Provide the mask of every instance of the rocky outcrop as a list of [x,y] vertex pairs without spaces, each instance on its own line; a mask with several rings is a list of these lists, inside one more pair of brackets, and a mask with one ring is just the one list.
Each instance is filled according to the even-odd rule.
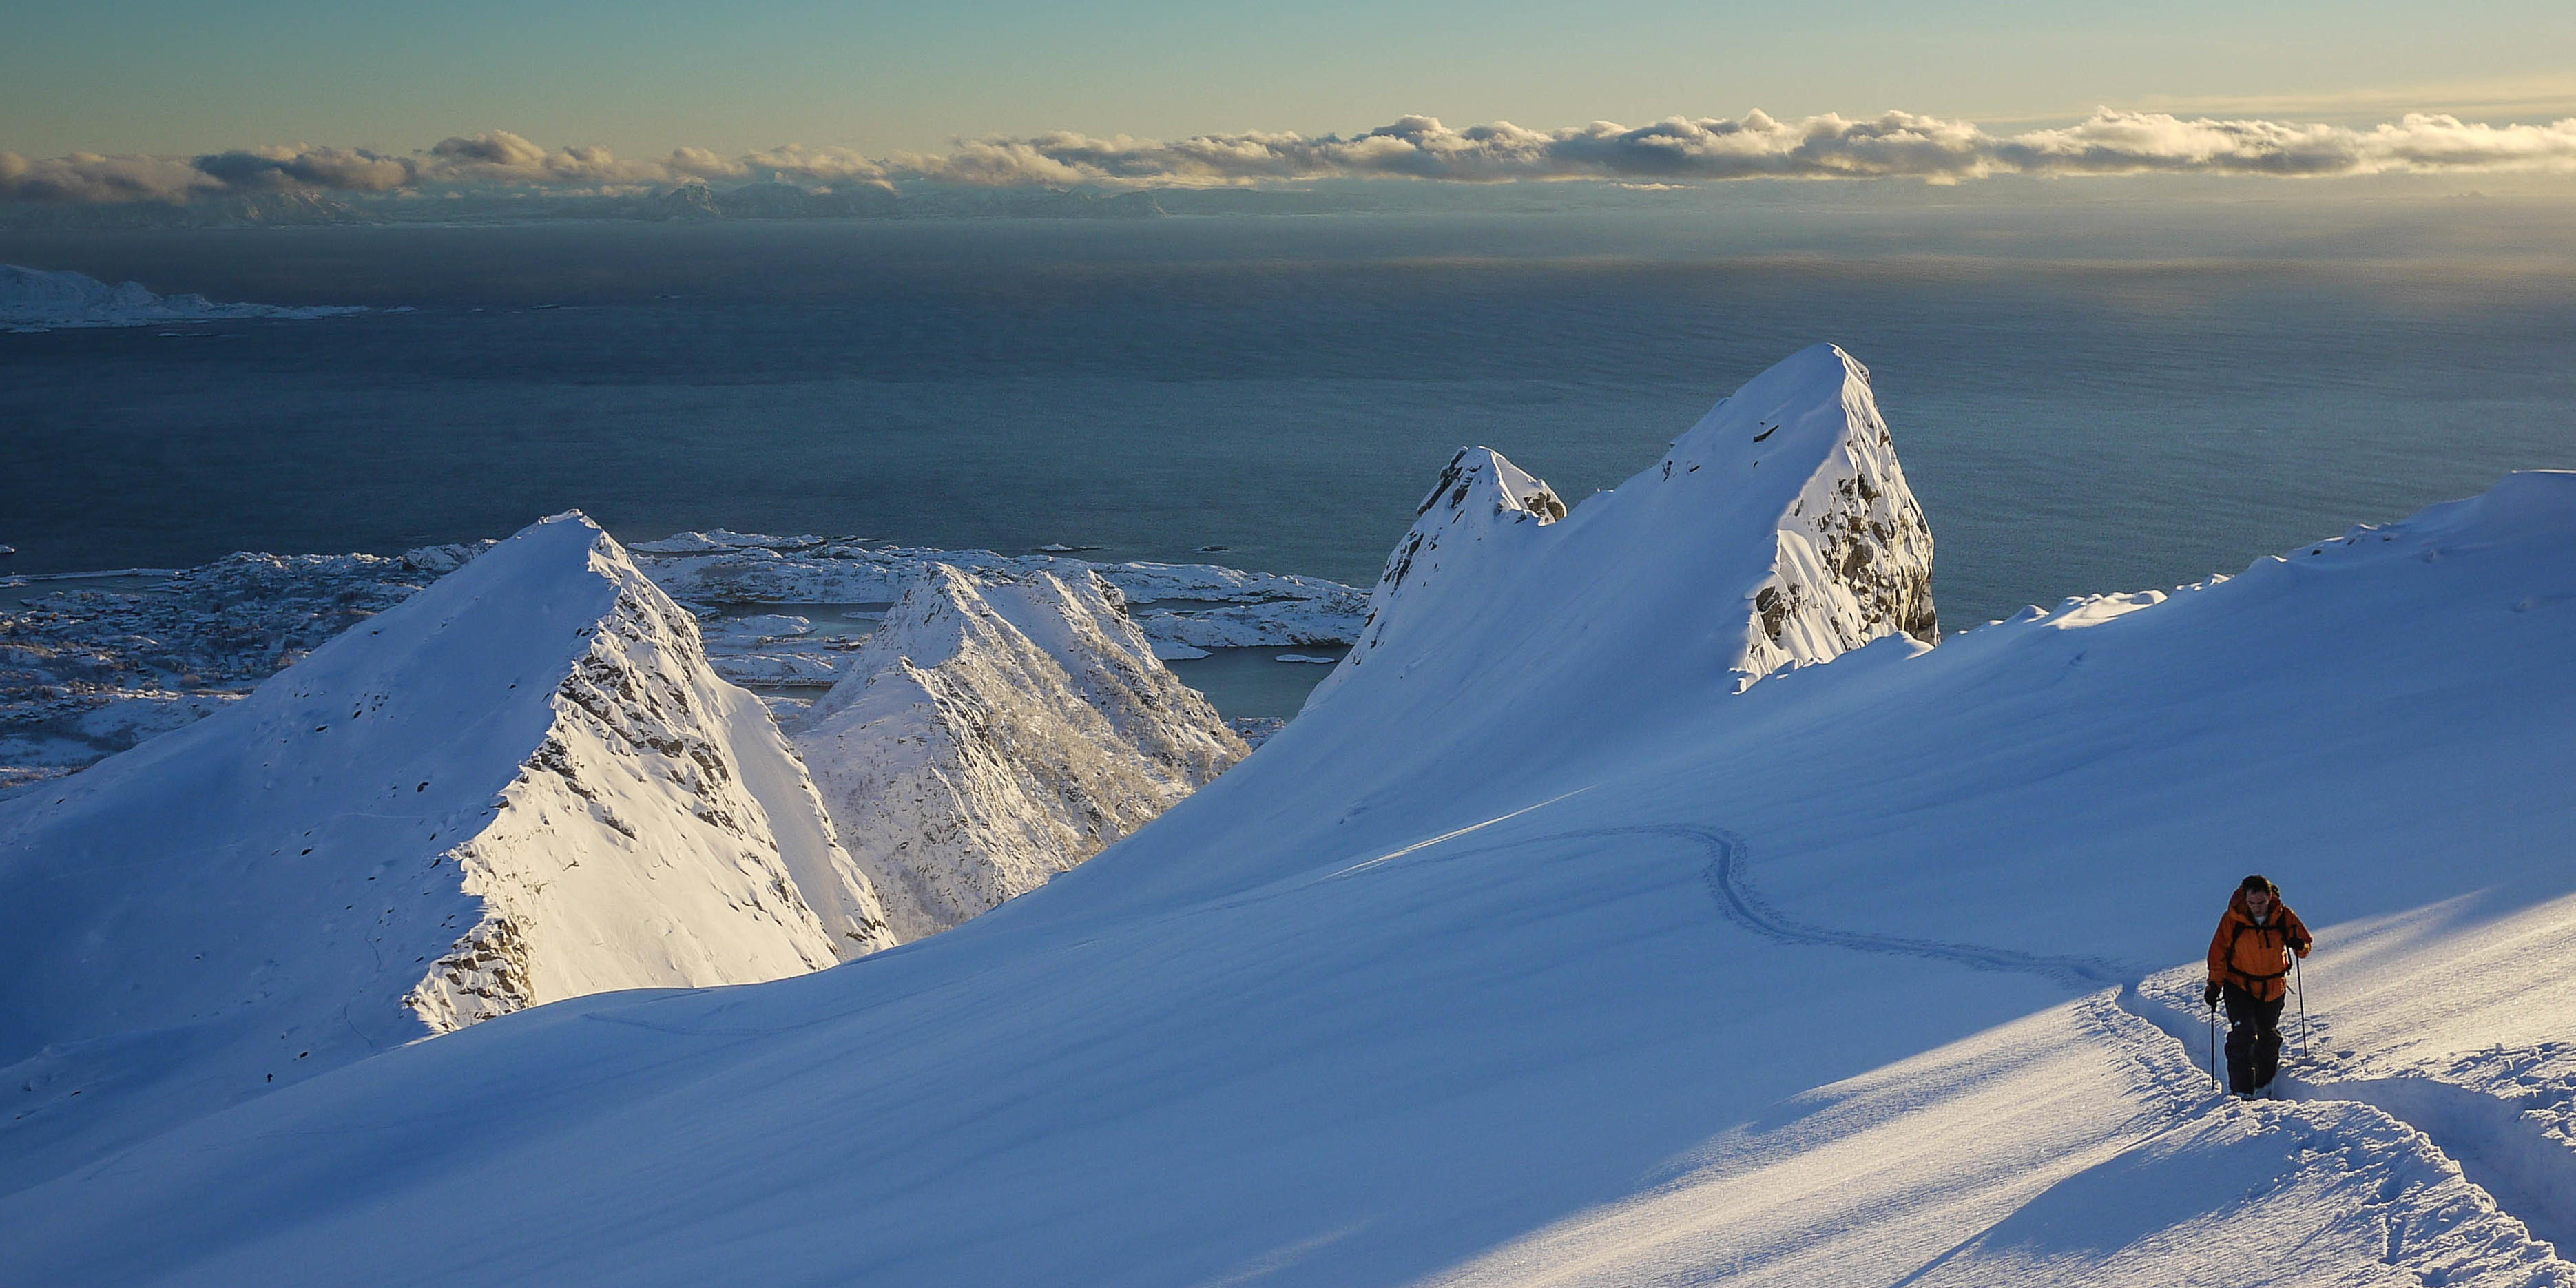
[[880,890],[893,931],[906,940],[949,928],[1043,883],[1142,825],[1246,754],[1246,747],[1201,696],[1173,678],[1127,616],[1121,593],[1096,575],[973,573],[938,564],[906,592],[839,682],[796,726],[794,738],[821,789],[841,842]]

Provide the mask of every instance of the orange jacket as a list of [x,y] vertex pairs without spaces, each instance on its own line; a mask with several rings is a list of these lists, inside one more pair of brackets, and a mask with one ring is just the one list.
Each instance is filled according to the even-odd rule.
[[2214,983],[2237,985],[2265,1002],[2284,996],[2292,952],[2304,959],[2313,943],[2309,931],[2297,915],[2276,897],[2267,924],[2257,925],[2249,911],[2241,888],[2233,897],[2214,934],[2208,952],[2209,980]]

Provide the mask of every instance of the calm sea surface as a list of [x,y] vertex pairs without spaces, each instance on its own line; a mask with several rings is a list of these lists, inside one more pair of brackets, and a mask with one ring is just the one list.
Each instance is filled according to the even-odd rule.
[[0,236],[0,259],[232,299],[416,307],[346,319],[0,336],[0,541],[20,547],[0,572],[185,565],[232,550],[373,551],[504,534],[542,514],[578,506],[629,540],[690,528],[862,535],[947,547],[1104,546],[1097,558],[1209,561],[1368,583],[1452,449],[1489,443],[1575,500],[1643,468],[1720,395],[1805,343],[1835,340],[1870,365],[1908,473],[1936,531],[1941,617],[1962,626],[2069,594],[2175,585],[2326,534],[2481,490],[2512,468],[2576,468],[2576,277],[2553,254],[2566,224],[2411,208],[2318,215],[2259,203],[2146,212],[2101,203],[2037,210],[1698,208],[1673,211],[682,226],[596,223]]

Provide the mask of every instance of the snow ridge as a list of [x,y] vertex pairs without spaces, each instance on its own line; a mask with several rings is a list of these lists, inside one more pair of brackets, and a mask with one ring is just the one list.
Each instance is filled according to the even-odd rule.
[[1812,346],[1756,376],[1677,438],[1657,465],[1570,511],[1548,486],[1488,447],[1461,449],[1427,496],[1372,592],[1369,621],[1341,667],[1309,698],[1309,711],[1341,692],[1369,688],[1384,703],[1400,681],[1419,694],[1511,674],[1513,685],[1635,670],[1630,641],[1653,638],[1671,646],[1653,665],[1677,669],[1675,677],[1725,675],[1737,691],[1783,668],[1822,662],[1877,639],[1902,634],[1927,647],[1939,637],[1930,584],[1934,544],[1922,509],[1911,494],[1862,365],[1830,344]]
[[[1928,649],[1905,636],[1906,604],[1838,583],[1888,631],[1850,656],[1742,685],[1761,588],[1780,585],[1782,536],[1852,426],[1849,365],[1814,349],[1746,387],[1674,461],[1547,523],[1472,510],[1450,531],[1486,528],[1409,570],[1378,646],[1263,751],[1075,872],[929,944],[751,989],[602,998],[507,1017],[194,1122],[0,1201],[0,1246],[41,1282],[442,1282],[572,1276],[614,1282],[825,1281],[863,1264],[911,1282],[2003,1284],[2576,1284],[2551,1248],[2576,1069],[2564,1040],[2576,984],[2576,871],[2565,862],[2576,699],[2576,475],[2517,476],[2479,500],[2305,547],[2189,593],[2091,599]],[[2336,1101],[2243,1104],[2221,1098],[2151,1003],[2196,964],[2115,989],[2152,964],[2193,962],[2225,890],[2255,866],[2283,881],[2320,940],[2304,971]],[[1042,631],[1005,650],[1008,594],[925,587],[882,684],[916,686],[954,657],[1041,671]],[[116,1061],[69,1047],[8,1070],[8,1170],[27,1134],[117,1088],[78,1072],[192,1058],[184,1029],[134,1026]],[[550,695],[607,603],[585,598],[526,637]],[[0,933],[30,931],[36,964],[76,955],[85,929],[13,922],[13,884],[0,889]],[[465,1239],[422,1214],[481,1210],[498,1193],[514,1215]],[[1863,564],[1904,585],[1900,544],[1863,520]],[[395,811],[395,800],[343,789],[333,828]],[[90,855],[103,885],[161,875],[104,846]],[[1836,647],[1827,616],[1781,641]]]
[[1468,570],[1472,547],[1489,542],[1501,545],[1518,539],[1524,524],[1533,529],[1564,518],[1568,509],[1549,486],[1488,447],[1463,447],[1457,452],[1417,508],[1416,522],[1394,549],[1372,595],[1369,615],[1352,654],[1376,650],[1403,631],[1407,619],[1439,613],[1438,603],[1453,593],[1474,594],[1477,580]]
[[575,512],[538,523],[433,585],[335,637],[234,705],[74,777],[0,804],[0,934],[19,959],[0,982],[1,1193],[104,1148],[422,1036],[552,1000],[610,989],[751,982],[798,974],[893,942],[864,874],[833,844],[814,790],[764,707],[708,670],[691,617],[650,584],[605,534]]
[[[582,634],[589,642],[550,696],[554,724],[507,788],[491,825],[449,852],[485,912],[403,999],[434,1030],[444,1032],[547,1000],[642,984],[744,982],[817,968],[892,944],[872,886],[817,822],[821,805],[809,779],[755,699],[718,679],[705,661],[694,618],[663,595],[600,533],[589,555],[588,570],[616,587],[611,609]],[[708,891],[637,890],[633,881],[675,863],[671,849],[699,849],[715,881]],[[766,944],[727,943],[744,918],[761,925]],[[639,913],[659,940],[637,945],[631,923]],[[723,906],[698,906],[709,893]]]
[[1151,645],[1127,617],[1121,593],[1097,575],[975,573],[937,564],[899,600],[839,683],[796,725],[795,740],[824,794],[838,837],[883,893],[892,930],[905,941],[947,929],[1049,880],[1137,828],[1241,758],[1248,750],[1200,695],[1180,684],[1155,658]]
[[[24,606],[0,608],[0,796],[23,784],[63,777],[232,702],[323,640],[419,591],[497,544],[484,541],[413,548],[400,557],[237,554],[188,570],[127,570],[168,580],[154,586],[43,591],[57,577],[0,577],[0,590],[27,587]],[[1177,600],[1176,606],[1131,615],[1162,657],[1193,657],[1205,648],[1345,644],[1357,635],[1367,606],[1362,591],[1319,579],[1248,572],[1211,565],[1089,564],[1073,558],[870,547],[855,538],[775,537],[718,530],[627,546],[637,566],[677,601],[701,614],[702,641],[719,676],[736,684],[820,691],[844,677],[855,641],[788,614],[730,616],[713,607],[768,603],[854,605],[891,603],[934,562],[1014,578],[1038,571],[1075,581],[1095,571],[1132,605]],[[772,695],[774,705],[800,712],[810,694]]]

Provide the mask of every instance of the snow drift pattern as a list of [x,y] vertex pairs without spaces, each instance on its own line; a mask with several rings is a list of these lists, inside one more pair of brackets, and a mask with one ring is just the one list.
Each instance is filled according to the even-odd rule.
[[839,838],[875,880],[895,932],[908,940],[947,929],[1037,886],[1140,826],[1241,758],[1247,750],[1203,698],[1169,674],[1127,615],[1120,592],[1092,572],[1065,580],[1044,572],[1015,576],[935,565],[894,608],[836,686],[799,723],[795,739],[824,794]]

